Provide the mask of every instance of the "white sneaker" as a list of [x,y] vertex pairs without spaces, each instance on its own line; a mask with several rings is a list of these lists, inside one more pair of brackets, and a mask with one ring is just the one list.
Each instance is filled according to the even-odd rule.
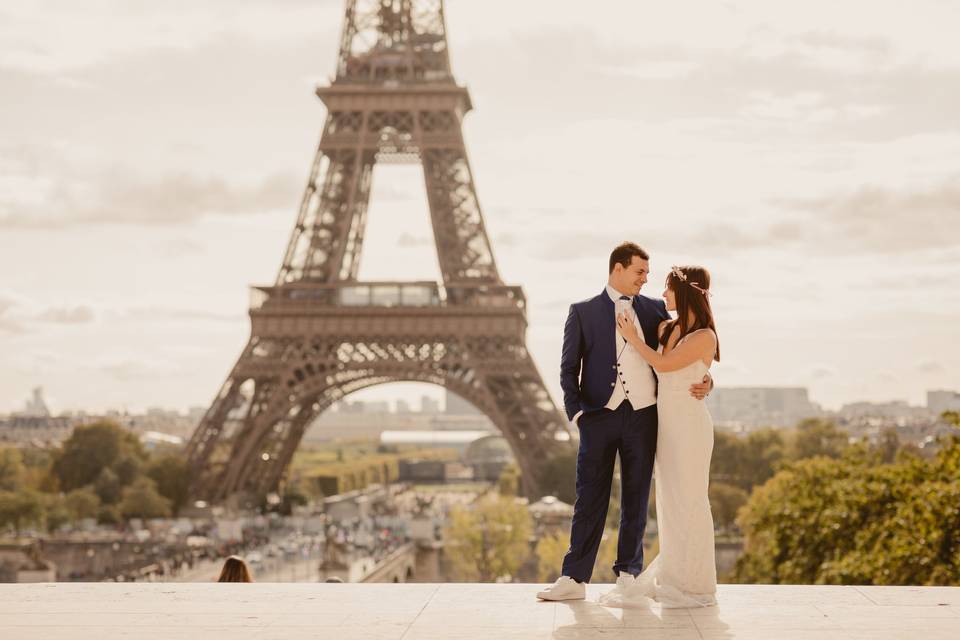
[[636,585],[637,578],[627,572],[623,572],[618,576],[615,587],[606,593],[600,596],[598,602],[602,604],[618,606],[626,600],[628,592]]
[[554,584],[537,593],[537,598],[543,600],[556,601],[585,599],[585,584],[577,582],[568,576],[561,576]]

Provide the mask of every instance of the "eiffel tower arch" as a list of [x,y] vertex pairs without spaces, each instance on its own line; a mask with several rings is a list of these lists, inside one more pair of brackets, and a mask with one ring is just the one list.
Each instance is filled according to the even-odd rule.
[[[186,447],[194,498],[220,502],[237,495],[260,496],[277,489],[308,425],[333,403],[360,389],[389,382],[412,381],[443,385],[474,404],[491,419],[513,448],[528,496],[539,496],[543,469],[551,456],[571,445],[566,418],[555,406],[526,347],[526,303],[522,288],[502,283],[483,221],[460,124],[472,105],[466,88],[457,84],[450,69],[442,0],[347,0],[335,80],[316,91],[328,111],[295,226],[274,285],[253,287],[250,311],[251,337]],[[366,282],[357,280],[373,169],[377,162],[421,162],[442,282]]]

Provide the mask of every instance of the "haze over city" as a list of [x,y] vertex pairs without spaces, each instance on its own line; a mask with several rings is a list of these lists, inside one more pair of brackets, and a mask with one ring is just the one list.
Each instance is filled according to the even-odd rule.
[[[952,39],[959,9],[950,2],[809,4],[742,2],[614,3],[601,9],[578,2],[449,1],[446,6],[453,72],[470,90],[475,108],[463,125],[484,215],[503,280],[523,286],[528,300],[528,345],[556,401],[561,333],[568,305],[602,290],[610,248],[625,238],[639,242],[653,254],[647,295],[659,296],[670,264],[701,263],[713,271],[714,306],[725,357],[713,370],[718,384],[808,386],[812,400],[831,408],[857,400],[901,399],[922,405],[926,390],[957,387],[960,347],[952,339],[960,306],[958,210],[960,206],[960,53]],[[43,385],[53,410],[208,406],[249,335],[247,285],[273,282],[291,230],[325,113],[312,88],[332,77],[339,38],[342,1],[218,2],[7,2],[0,11],[0,192],[0,412],[19,410],[34,386]],[[377,166],[360,279],[436,279],[438,271],[419,166]],[[368,395],[421,397],[422,387],[369,390]]]

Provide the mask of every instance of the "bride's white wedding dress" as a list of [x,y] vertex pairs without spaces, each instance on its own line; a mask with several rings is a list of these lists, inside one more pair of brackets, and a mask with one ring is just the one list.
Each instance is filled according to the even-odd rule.
[[601,599],[603,605],[624,607],[649,604],[649,598],[668,608],[704,607],[716,604],[716,575],[713,520],[708,495],[709,473],[714,438],[713,421],[703,401],[693,398],[688,391],[692,384],[701,382],[709,368],[701,359],[681,369],[658,374],[658,436],[654,471],[659,554],[627,589],[618,589]]

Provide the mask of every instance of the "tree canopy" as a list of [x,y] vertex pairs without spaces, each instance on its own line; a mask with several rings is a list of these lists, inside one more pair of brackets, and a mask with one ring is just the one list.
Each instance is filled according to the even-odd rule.
[[745,552],[736,565],[736,579],[741,582],[826,584],[925,585],[960,585],[960,435],[954,434],[940,439],[938,452],[928,460],[914,455],[898,455],[893,462],[883,462],[891,457],[884,446],[871,450],[852,446],[838,459],[824,455],[790,463],[763,486],[756,489],[738,519],[746,538]]

